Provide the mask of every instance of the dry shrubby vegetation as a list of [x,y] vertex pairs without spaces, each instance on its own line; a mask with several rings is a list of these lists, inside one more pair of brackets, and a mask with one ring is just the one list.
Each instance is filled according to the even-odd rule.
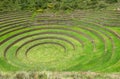
[[120,79],[120,75],[118,74],[109,74],[103,73],[105,74],[101,73],[87,72],[17,72],[15,73],[10,73],[12,74],[8,73],[10,74],[5,73],[1,73],[0,78],[1,79]]

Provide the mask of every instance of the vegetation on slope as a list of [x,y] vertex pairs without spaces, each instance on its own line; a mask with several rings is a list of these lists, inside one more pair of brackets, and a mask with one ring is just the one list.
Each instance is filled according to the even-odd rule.
[[66,10],[70,9],[68,10],[83,9],[100,9],[105,8],[111,4],[117,3],[120,1],[116,0],[0,0],[0,11],[8,11],[23,10],[33,10],[44,9],[59,10]]

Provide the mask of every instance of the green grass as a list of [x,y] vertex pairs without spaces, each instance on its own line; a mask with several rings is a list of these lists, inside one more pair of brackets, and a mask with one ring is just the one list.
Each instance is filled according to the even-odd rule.
[[[120,32],[119,27],[105,26],[103,25],[110,25],[112,21],[110,21],[106,23],[106,19],[109,19],[114,18],[118,20],[120,19],[116,17],[115,17],[117,13],[113,12],[109,13],[111,11],[95,12],[90,12],[86,13],[87,11],[84,13],[86,14],[84,18],[82,18],[79,16],[81,11],[79,11],[74,14],[72,18],[71,19],[72,13],[69,17],[66,13],[68,22],[63,21],[65,20],[53,14],[48,14],[48,17],[42,18],[38,16],[37,18],[36,16],[33,22],[29,22],[30,17],[25,18],[28,20],[27,25],[25,24],[21,25],[16,25],[16,27],[13,27],[9,28],[12,24],[13,26],[17,19],[18,20],[23,21],[19,16],[15,16],[17,18],[15,19],[10,19],[10,18],[14,18],[14,16],[12,16],[7,20],[0,22],[0,60],[2,64],[0,64],[0,70],[3,71],[81,71],[102,72],[119,72],[120,70],[120,61],[119,63],[120,53],[119,55],[120,49],[119,50],[120,44],[120,39],[119,34]],[[58,25],[57,23],[51,25],[50,26],[50,22],[46,20],[52,20],[54,19],[59,19],[55,21],[59,22],[58,23],[64,22],[62,25]],[[42,21],[42,22],[47,25],[40,25],[41,22]],[[26,51],[29,50],[28,54],[26,58]],[[38,25],[34,25],[34,23],[38,23]],[[78,17],[74,18],[75,14]],[[4,18],[1,19],[6,19],[5,17],[1,16],[2,17]],[[99,22],[103,22],[100,25]],[[38,19],[40,22],[37,22]],[[41,14],[41,16],[43,15],[45,14]],[[45,21],[44,23],[43,21],[44,19]],[[104,16],[104,19],[100,19],[103,18]],[[52,22],[54,23],[54,21],[51,21]],[[105,13],[107,14],[102,14]]]

